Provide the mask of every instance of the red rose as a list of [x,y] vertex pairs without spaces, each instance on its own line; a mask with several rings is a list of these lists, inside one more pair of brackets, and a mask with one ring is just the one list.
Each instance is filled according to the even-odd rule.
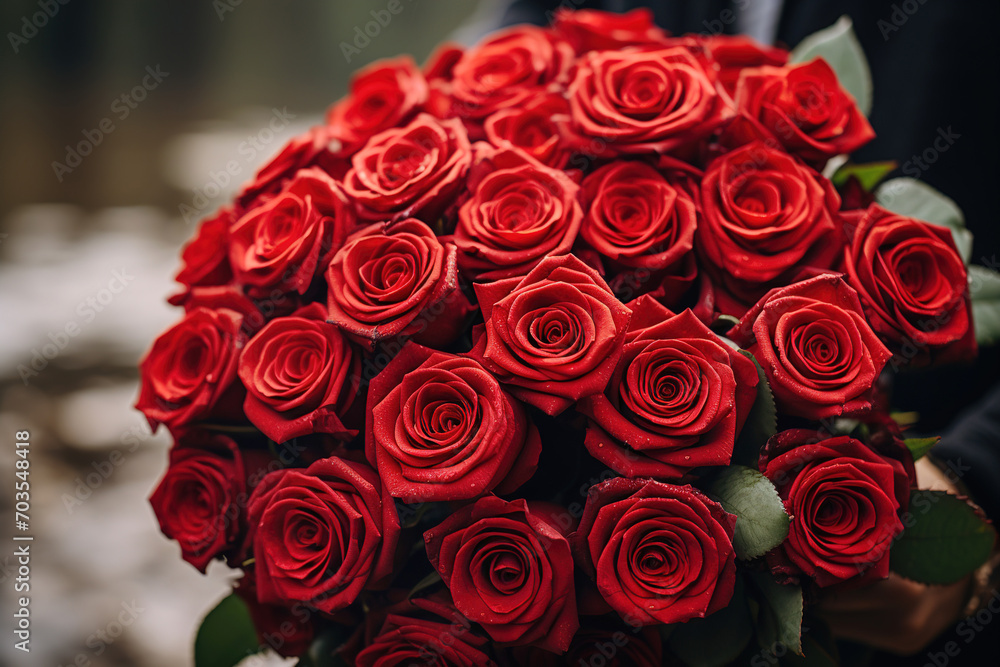
[[721,289],[716,294],[716,308],[724,313],[739,316],[770,287],[791,282],[794,273],[803,267],[830,268],[839,252],[842,234],[836,216],[841,201],[828,180],[785,153],[755,142],[719,157],[710,164],[701,185],[702,219],[696,234],[696,248],[714,284]]
[[343,144],[340,152],[350,154],[357,150],[371,137],[379,132],[405,124],[428,99],[428,88],[426,80],[408,55],[395,58],[377,61],[357,71],[351,78],[349,95],[330,107],[326,115],[326,124],[331,138],[338,140]]
[[670,624],[703,617],[725,607],[731,599],[735,584],[736,565],[732,542],[736,517],[692,487],[671,485],[647,479],[614,478],[591,487],[579,528],[571,537],[579,565],[593,578],[606,601],[631,625]]
[[577,614],[571,550],[568,541],[555,524],[546,521],[544,512],[536,514],[524,500],[508,502],[489,495],[457,511],[442,523],[424,534],[428,557],[450,591],[458,611],[481,625],[495,642],[505,645],[533,645],[558,653],[566,651],[579,625]]
[[225,285],[232,281],[233,276],[228,257],[228,233],[233,220],[233,209],[227,206],[222,208],[214,215],[201,222],[195,235],[185,246],[181,254],[182,268],[174,279],[188,288]]
[[484,125],[486,138],[494,146],[500,149],[519,149],[546,165],[555,169],[564,169],[574,152],[574,147],[578,140],[573,137],[570,127],[569,105],[562,94],[547,94],[528,100],[522,105],[497,111],[487,118]]
[[296,602],[306,602],[323,612],[332,613],[352,603],[363,589],[378,586],[392,573],[399,526],[394,503],[382,487],[376,473],[368,465],[332,457],[316,461],[306,469],[286,469],[273,472],[263,479],[250,498],[248,509],[249,527],[248,544],[252,546],[253,568],[260,603],[286,605]]
[[746,70],[741,74],[736,88],[735,99],[738,112],[753,120],[788,151],[797,155],[808,162],[821,164],[835,155],[852,153],[873,139],[875,134],[870,124],[857,107],[853,98],[840,85],[834,72],[824,60],[818,58],[808,63],[782,67],[762,67]]
[[804,574],[824,587],[867,574],[863,580],[886,578],[889,570],[889,548],[893,540],[904,528],[898,516],[908,507],[910,483],[903,462],[879,454],[860,441],[846,436],[829,437],[808,430],[796,429],[781,432],[771,438],[761,455],[760,469],[775,485],[788,513],[792,517],[788,537],[767,559],[778,573],[788,575]]
[[410,598],[391,607],[380,631],[366,648],[356,655],[355,667],[385,667],[417,665],[454,665],[462,667],[495,667],[489,639],[473,630],[470,622],[459,613],[450,602],[435,598]]
[[700,62],[684,46],[650,50],[589,52],[581,60],[569,90],[574,131],[581,135],[598,139],[602,149],[590,152],[610,156],[625,153],[667,153],[704,138],[731,114]]
[[307,291],[328,253],[342,241],[354,226],[354,218],[347,201],[336,182],[316,167],[298,172],[281,193],[260,206],[252,209],[236,222],[230,233],[230,259],[237,281],[243,283],[252,297],[265,297],[275,290],[296,292],[301,295]]
[[553,23],[553,31],[572,45],[577,54],[600,50],[619,50],[629,47],[648,45],[663,45],[667,40],[669,34],[654,24],[652,11],[648,8],[638,8],[621,14],[597,10],[572,10],[561,8],[556,11]]
[[497,376],[518,398],[552,415],[562,412],[576,400],[603,391],[618,360],[631,311],[617,300],[597,273],[572,255],[546,257],[523,279],[513,278],[474,286],[486,322],[474,330],[474,348],[469,354]]
[[139,365],[140,377],[140,394],[135,407],[143,412],[153,430],[162,422],[172,430],[214,414],[222,418],[241,413],[235,403],[242,402],[242,387],[235,381],[237,360],[245,338],[241,331],[243,315],[227,308],[215,310],[200,307],[189,310],[180,321],[158,337]]
[[579,231],[583,214],[576,197],[579,188],[564,172],[546,167],[521,152],[506,150],[484,156],[470,171],[468,187],[472,195],[461,207],[453,240],[459,251],[459,266],[463,273],[480,282],[525,275],[545,256],[569,253]]
[[738,81],[744,69],[765,66],[781,67],[787,63],[789,52],[781,48],[763,45],[751,38],[743,35],[715,35],[704,39],[702,43],[720,69],[718,73],[718,80],[728,94],[734,96]]
[[630,477],[680,478],[694,467],[726,465],[730,462],[736,438],[755,400],[758,377],[753,362],[724,343],[687,310],[680,314],[644,330],[625,344],[623,354],[604,393],[582,399],[576,408],[590,418],[585,444],[590,454],[620,474]]
[[859,415],[871,411],[873,387],[891,354],[879,340],[866,321],[856,292],[848,286],[838,274],[824,274],[767,293],[727,334],[729,338],[752,353],[764,369],[779,409],[786,413],[813,419]]
[[418,219],[408,219],[393,223],[377,223],[356,231],[332,258],[326,272],[330,320],[357,340],[372,347],[377,341],[396,336],[414,336],[418,341],[437,346],[446,345],[461,333],[471,307],[458,286],[456,251],[452,244],[442,245],[429,227]]
[[283,189],[286,184],[298,171],[318,164],[323,165],[331,158],[329,132],[324,126],[316,126],[291,139],[275,156],[258,171],[253,181],[246,184],[236,198],[236,215],[240,216],[248,209],[265,202]]
[[253,578],[245,574],[234,587],[234,591],[246,604],[257,635],[260,646],[270,648],[283,657],[293,658],[305,655],[314,639],[315,627],[311,619],[313,612],[304,604],[291,608],[281,605],[266,605],[258,602]]
[[368,399],[369,427],[366,440],[366,453],[369,461],[377,470],[390,495],[411,502],[466,500],[491,492],[510,493],[534,474],[541,447],[540,435],[528,418],[522,405],[502,390],[497,380],[476,361],[408,343],[403,349],[370,384]]
[[522,25],[491,34],[480,43],[460,55],[443,78],[431,83],[445,95],[445,104],[438,110],[447,117],[456,117],[467,121],[471,134],[476,138],[482,138],[480,127],[483,120],[495,111],[523,106],[527,101],[552,88],[553,84],[563,83],[573,55],[569,45],[556,39],[549,31],[534,26]]
[[272,320],[244,347],[239,360],[238,374],[247,390],[244,408],[247,418],[269,438],[279,443],[301,436],[316,433],[326,433],[346,437],[357,434],[342,423],[345,413],[356,397],[360,380],[361,361],[360,355],[336,326],[326,322],[327,312],[321,304],[313,303],[290,315]]
[[666,162],[662,171],[644,162],[616,161],[599,168],[584,179],[581,189],[581,201],[586,212],[581,231],[582,239],[603,258],[602,265],[613,276],[609,282],[616,293],[631,290],[646,292],[656,287],[666,275],[684,276],[690,260],[698,217],[696,170],[689,167],[690,172],[677,168],[673,162]]
[[857,290],[871,326],[882,338],[908,358],[922,361],[969,358],[975,355],[976,345],[971,323],[967,272],[948,229],[888,212],[877,205],[871,205],[855,225],[847,225],[851,240],[844,253],[844,267],[850,284]]
[[352,157],[352,168],[344,178],[344,190],[357,206],[359,216],[366,220],[397,220],[414,217],[436,222],[449,206],[463,181],[472,159],[471,147],[466,133],[459,120],[438,120],[427,114],[421,114],[405,127],[390,129],[374,136]]
[[198,429],[182,432],[170,452],[168,467],[149,500],[164,535],[179,542],[183,559],[204,573],[213,558],[232,555],[238,547],[245,523],[242,510],[248,491],[248,475],[240,449],[230,438]]

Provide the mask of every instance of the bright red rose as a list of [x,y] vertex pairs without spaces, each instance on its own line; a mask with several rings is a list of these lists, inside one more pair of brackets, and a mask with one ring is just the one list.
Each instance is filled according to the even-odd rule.
[[574,131],[582,136],[594,138],[603,150],[591,150],[596,154],[611,156],[632,153],[667,153],[703,139],[732,114],[726,102],[717,92],[711,78],[687,48],[672,47],[664,49],[590,52],[581,59],[569,92]]
[[315,637],[315,625],[313,621],[313,613],[304,603],[293,608],[282,605],[259,604],[252,575],[245,575],[235,584],[234,591],[246,604],[257,635],[260,646],[271,648],[280,655],[287,658],[293,658],[305,655]]
[[449,600],[434,597],[408,599],[391,607],[380,631],[366,648],[356,655],[355,667],[385,667],[417,665],[454,665],[462,667],[496,667],[489,639],[473,629],[471,623],[456,610]]
[[811,163],[821,164],[835,155],[852,153],[875,137],[872,127],[857,107],[853,98],[841,87],[833,70],[824,60],[818,58],[808,63],[781,67],[767,66],[746,70],[741,74],[736,88],[735,99],[738,112],[753,120],[788,151]]
[[366,465],[335,457],[317,460],[306,469],[284,469],[268,474],[253,492],[248,505],[248,545],[252,549],[253,569],[259,603],[289,605],[296,602],[305,602],[328,614],[350,605],[363,589],[379,586],[392,574],[399,526],[394,503],[382,487],[375,471]]
[[940,361],[971,358],[977,351],[971,319],[967,272],[948,229],[888,212],[877,205],[871,205],[855,225],[847,225],[851,241],[844,253],[844,269],[851,285],[857,290],[871,326],[888,344],[912,362]]
[[735,585],[736,565],[732,543],[736,517],[692,487],[671,485],[648,479],[614,478],[591,487],[579,528],[571,537],[578,565],[593,579],[607,602],[631,625],[672,624],[703,617],[725,607],[731,599]]
[[570,127],[569,105],[562,94],[549,94],[536,97],[517,107],[499,110],[488,117],[484,125],[486,139],[494,146],[500,149],[519,149],[546,165],[555,169],[564,169],[574,152],[578,139],[573,136]]
[[415,216],[435,223],[453,202],[454,197],[461,186],[472,159],[471,146],[464,128],[459,120],[438,120],[427,114],[421,114],[405,127],[390,129],[374,136],[352,157],[352,168],[344,178],[344,190],[356,205],[359,217],[365,220],[399,220]]
[[556,12],[553,22],[553,31],[572,45],[576,53],[581,55],[589,51],[608,50],[620,50],[627,47],[664,45],[670,34],[653,24],[653,12],[648,8],[638,8],[621,14],[597,10],[572,10],[560,7]]
[[348,95],[330,107],[326,115],[326,124],[331,138],[341,141],[341,153],[353,153],[375,134],[405,124],[428,99],[428,84],[410,56],[393,58],[377,61],[355,72],[351,79]]
[[771,438],[761,455],[760,469],[775,485],[788,513],[792,518],[788,537],[767,559],[778,574],[794,576],[804,574],[823,587],[864,576],[862,580],[883,579],[889,574],[889,549],[893,540],[904,528],[898,515],[908,507],[910,483],[903,462],[881,455],[863,443],[847,436],[830,437],[812,431],[797,429],[780,432]]
[[866,321],[856,292],[847,285],[839,274],[824,274],[788,286],[771,290],[727,333],[728,337],[752,353],[764,369],[779,409],[786,413],[813,419],[861,415],[871,410],[874,386],[891,353],[879,340]]
[[143,413],[154,430],[161,422],[173,430],[212,415],[225,418],[242,413],[236,403],[242,403],[242,387],[236,379],[236,365],[246,336],[241,331],[243,315],[227,308],[215,310],[199,307],[188,311],[182,319],[158,337],[139,365],[140,379],[140,394],[135,407]]
[[409,337],[432,346],[443,346],[454,340],[462,331],[471,307],[458,285],[456,250],[452,244],[442,245],[429,227],[417,219],[408,219],[393,223],[376,223],[355,232],[333,257],[326,271],[330,320],[358,341],[373,347],[377,341],[398,336]]
[[170,451],[168,468],[149,499],[163,534],[180,545],[182,557],[203,573],[213,558],[235,555],[245,528],[242,505],[248,492],[248,480],[255,472],[246,468],[263,463],[263,457],[250,455],[251,463],[246,466],[242,451],[229,437],[193,428],[178,434],[176,442]]
[[214,215],[201,222],[195,235],[185,246],[181,253],[182,267],[174,279],[188,288],[226,285],[232,281],[233,276],[228,257],[228,239],[229,229],[233,221],[233,212],[231,207],[225,206]]
[[842,234],[837,216],[840,200],[829,181],[787,154],[755,142],[715,159],[708,167],[701,185],[702,218],[696,234],[696,249],[715,288],[715,308],[725,314],[739,316],[771,287],[792,282],[795,273],[805,267],[830,269],[840,251]]
[[739,78],[744,69],[765,66],[781,67],[787,63],[789,52],[781,48],[763,45],[751,38],[743,35],[715,35],[704,39],[702,43],[719,67],[718,78],[719,82],[730,96],[734,96]]
[[277,290],[305,294],[330,252],[338,246],[355,226],[354,216],[338,184],[317,167],[298,171],[282,192],[265,203],[252,209],[236,222],[230,232],[230,259],[237,281],[245,285],[249,295],[256,298],[265,297]]
[[545,257],[524,279],[513,278],[474,286],[486,322],[473,330],[474,348],[469,354],[497,376],[515,396],[551,415],[559,414],[577,400],[603,391],[619,358],[631,311],[617,300],[600,276],[573,255]]
[[540,437],[521,404],[501,388],[499,383],[477,361],[408,343],[403,349],[370,384],[368,398],[369,427],[366,436],[366,454],[392,496],[410,502],[466,500],[491,492],[510,493],[534,474],[541,447]]
[[[604,393],[581,399],[576,409],[590,418],[585,444],[590,454],[620,474],[630,477],[652,477],[677,480],[694,467],[726,465],[730,462],[736,438],[755,400],[758,377],[753,362],[724,343],[688,310],[644,330],[625,344],[621,358]],[[644,309],[641,299],[634,308]]]
[[564,172],[547,167],[518,151],[502,150],[483,156],[470,171],[468,186],[472,196],[461,206],[453,240],[459,251],[458,263],[462,273],[477,281],[489,281],[525,275],[542,259],[549,255],[562,255],[569,252],[579,231],[583,214],[577,198],[578,186]]
[[546,520],[544,512],[536,514],[524,500],[507,501],[489,495],[455,512],[442,523],[424,534],[428,557],[450,591],[456,607],[463,615],[481,624],[491,638],[502,645],[533,645],[558,653],[566,651],[579,625],[577,614],[572,555],[568,541],[556,525]]
[[236,216],[238,217],[251,208],[267,201],[283,189],[288,181],[300,170],[316,165],[325,166],[328,161],[333,159],[330,147],[330,138],[328,130],[322,126],[315,126],[303,133],[294,137],[268,162],[259,170],[252,181],[246,184],[236,198]]
[[321,304],[313,303],[288,316],[273,320],[248,342],[240,356],[238,374],[247,390],[244,408],[247,418],[269,438],[279,443],[304,435],[323,433],[349,438],[358,433],[344,425],[344,417],[357,395],[360,380],[361,356],[338,328],[326,322],[327,312]]

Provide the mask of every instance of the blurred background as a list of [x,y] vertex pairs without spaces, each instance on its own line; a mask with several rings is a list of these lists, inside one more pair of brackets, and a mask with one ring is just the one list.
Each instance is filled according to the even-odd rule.
[[[162,430],[154,436],[132,406],[137,390],[136,363],[153,339],[180,315],[164,301],[173,290],[180,246],[193,233],[197,220],[213,211],[285,141],[319,119],[327,106],[345,93],[350,72],[378,58],[409,52],[421,63],[437,43],[449,38],[471,43],[496,20],[497,4],[467,0],[400,0],[404,10],[365,41],[357,35],[388,0],[263,3],[238,0],[5,0],[0,9],[0,364],[0,612],[0,664],[20,665],[177,667],[191,664],[191,644],[200,618],[227,592],[229,572],[216,563],[205,577],[181,559],[177,545],[162,538],[146,500],[165,466],[169,439]],[[15,431],[30,430],[30,509],[31,560],[30,593],[13,593],[18,565],[13,555]],[[31,597],[31,654],[15,651],[11,617],[17,596]],[[234,161],[239,171],[233,179],[225,171]]]

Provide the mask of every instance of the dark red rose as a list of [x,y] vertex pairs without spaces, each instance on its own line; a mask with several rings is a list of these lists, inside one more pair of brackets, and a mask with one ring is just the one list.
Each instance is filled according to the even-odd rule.
[[223,418],[242,413],[235,404],[242,401],[242,387],[236,379],[236,365],[246,336],[241,331],[243,315],[226,307],[215,310],[199,307],[188,311],[182,319],[158,337],[139,365],[140,379],[140,394],[135,407],[143,412],[153,429],[163,422],[172,430],[213,415]]
[[332,613],[352,603],[363,589],[379,586],[392,574],[399,524],[394,503],[382,487],[375,471],[366,465],[335,457],[317,460],[306,469],[284,469],[268,474],[254,491],[248,506],[249,527],[248,544],[252,547],[253,567],[259,603],[287,605],[297,602],[306,602],[323,612]]
[[524,279],[514,278],[474,286],[486,322],[474,329],[474,348],[469,354],[497,376],[516,397],[552,415],[562,412],[576,400],[603,391],[619,358],[631,311],[617,300],[597,273],[574,256],[547,256]]
[[695,171],[687,172],[670,166],[662,171],[644,162],[616,161],[599,168],[584,179],[580,194],[585,215],[580,235],[588,246],[601,255],[603,269],[612,276],[610,280],[613,291],[620,294],[626,287],[640,294],[656,288],[665,275],[683,275],[691,258],[695,231],[698,224],[698,195]]
[[214,215],[201,222],[195,235],[185,246],[181,253],[182,267],[174,279],[188,288],[226,285],[232,281],[233,276],[228,257],[228,233],[233,220],[233,209],[227,206],[222,208]]
[[453,240],[459,251],[459,266],[464,275],[479,281],[488,281],[525,275],[543,258],[549,255],[562,255],[569,252],[579,231],[583,214],[577,198],[578,186],[564,172],[547,167],[518,151],[502,150],[483,156],[470,171],[468,186],[472,196],[461,206]]
[[844,253],[844,268],[851,286],[857,290],[871,326],[885,341],[905,358],[914,361],[966,359],[976,355],[976,346],[970,311],[967,272],[948,229],[889,212],[873,204],[855,224],[847,226],[851,240]]
[[771,438],[761,455],[760,469],[775,485],[788,513],[792,518],[788,537],[768,558],[773,570],[785,576],[803,574],[826,586],[861,577],[865,580],[886,578],[889,571],[889,548],[893,540],[904,528],[898,515],[908,507],[910,483],[903,462],[881,455],[863,443],[847,436],[832,437],[812,431],[796,429],[781,432]]
[[486,139],[494,146],[500,149],[519,149],[546,165],[555,169],[562,169],[567,166],[578,142],[570,128],[569,104],[562,94],[548,94],[535,97],[516,107],[499,110],[488,117],[484,125]]
[[510,493],[534,474],[541,447],[540,437],[521,404],[502,389],[496,379],[475,360],[429,349],[409,342],[370,384],[368,398],[369,426],[366,437],[366,454],[392,496],[411,502],[466,500],[491,492]]
[[412,665],[454,665],[460,667],[498,667],[492,658],[492,651],[489,639],[473,629],[470,621],[460,614],[446,597],[435,596],[428,598],[413,598],[405,600],[391,607],[380,631],[365,649],[358,653],[355,663],[356,667],[408,667]]
[[290,608],[286,605],[269,605],[259,603],[252,575],[244,575],[234,587],[234,591],[247,605],[260,645],[270,648],[283,657],[294,658],[305,654],[311,645],[315,635],[314,612],[303,604],[298,604]]
[[255,298],[266,297],[275,290],[305,294],[330,251],[340,244],[355,225],[354,218],[347,201],[336,182],[318,168],[311,168],[297,172],[280,194],[248,212],[233,225],[230,234],[230,259],[237,281],[245,285],[248,293]]
[[763,45],[751,38],[743,35],[715,35],[702,40],[702,45],[709,51],[712,60],[719,66],[718,81],[730,96],[734,96],[739,78],[744,69],[765,66],[782,66],[787,63],[789,52],[781,48]]
[[332,258],[326,272],[330,320],[357,340],[372,347],[377,341],[397,336],[412,336],[418,341],[434,346],[445,346],[461,333],[471,307],[458,286],[456,248],[451,244],[442,245],[429,227],[417,219],[408,219],[393,223],[377,223],[356,231]]
[[253,206],[262,204],[277,194],[298,171],[316,165],[324,165],[332,157],[329,132],[324,126],[316,126],[291,139],[275,156],[258,171],[253,181],[245,185],[237,197],[235,209],[237,218]]
[[604,393],[581,399],[576,409],[590,418],[585,444],[590,454],[620,474],[630,477],[652,477],[677,480],[694,467],[726,465],[730,462],[736,438],[755,400],[758,377],[753,362],[724,343],[688,310],[646,330],[625,344],[622,356]]
[[839,274],[825,274],[787,286],[771,290],[727,333],[728,337],[752,353],[764,369],[780,410],[789,414],[815,419],[864,414],[872,409],[872,390],[891,353],[879,340],[866,321],[856,292],[847,285]]
[[638,8],[621,14],[597,10],[572,10],[561,8],[556,11],[553,23],[553,31],[571,44],[577,54],[583,54],[589,51],[608,50],[619,50],[629,47],[652,45],[663,45],[667,40],[669,34],[654,24],[652,11],[648,8]]
[[840,203],[838,195],[828,180],[785,153],[755,142],[715,159],[709,166],[702,182],[702,218],[696,234],[696,250],[716,288],[716,310],[738,317],[770,287],[792,282],[794,273],[805,267],[827,269],[832,266],[842,246],[840,226],[836,216]]
[[732,113],[701,64],[686,47],[646,50],[589,52],[580,60],[569,94],[574,130],[578,134],[596,139],[588,152],[610,156],[626,153],[667,153],[702,140]]
[[852,153],[873,139],[875,134],[870,124],[857,107],[853,98],[840,85],[834,72],[824,60],[818,58],[808,63],[781,67],[765,66],[746,70],[740,75],[735,94],[737,110],[757,123],[788,151],[811,163],[821,164],[835,155]]
[[591,487],[579,528],[571,537],[579,566],[593,579],[607,602],[632,626],[676,623],[706,616],[725,607],[731,599],[735,584],[736,567],[732,541],[737,518],[692,487],[671,485],[648,479],[614,478]]
[[572,556],[569,544],[557,525],[546,520],[544,512],[536,514],[524,500],[507,501],[489,495],[457,511],[442,523],[424,534],[428,557],[450,591],[456,607],[464,616],[482,625],[491,638],[502,645],[533,645],[558,653],[566,651],[579,625],[576,606]]
[[[240,449],[230,438],[198,429],[180,432],[169,454],[169,466],[149,500],[164,535],[179,542],[183,558],[203,573],[213,558],[233,555],[239,547],[245,524],[243,510],[248,494],[248,475]],[[259,457],[250,457],[256,462]]]
[[326,322],[327,312],[321,304],[314,303],[300,309],[291,315],[273,320],[248,342],[240,356],[238,374],[247,390],[244,408],[247,418],[269,438],[279,443],[301,436],[316,433],[326,433],[350,438],[357,433],[345,426],[343,417],[357,395],[360,380],[361,356],[337,327]]
[[570,46],[558,40],[547,30],[533,26],[522,25],[491,34],[474,47],[467,50],[456,60],[445,78],[430,81],[443,94],[448,102],[436,111],[447,117],[457,117],[466,121],[473,136],[478,139],[483,136],[480,128],[483,120],[495,111],[523,106],[527,101],[550,89],[554,84],[563,83],[573,58]]
[[330,108],[326,115],[326,124],[331,138],[342,142],[341,153],[353,153],[375,134],[405,124],[428,99],[428,87],[423,75],[409,56],[393,58],[377,61],[359,70],[352,76],[348,95]]
[[459,120],[438,120],[427,114],[421,114],[405,127],[390,129],[374,136],[352,157],[352,168],[344,178],[344,190],[357,206],[359,216],[365,220],[398,220],[413,217],[436,222],[452,202],[472,161],[471,145]]

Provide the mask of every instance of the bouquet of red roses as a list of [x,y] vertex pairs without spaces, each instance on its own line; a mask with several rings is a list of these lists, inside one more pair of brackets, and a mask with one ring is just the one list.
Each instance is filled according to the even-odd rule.
[[926,583],[956,582],[980,565],[993,549],[994,531],[963,498],[915,488],[914,463],[934,442],[906,438],[888,410],[880,375],[902,367],[967,359],[997,331],[975,328],[970,290],[995,276],[966,266],[971,238],[954,203],[913,179],[884,180],[894,164],[851,164],[846,156],[872,139],[868,68],[846,19],[789,52],[732,36],[667,35],[639,10],[626,14],[560,11],[549,28],[522,26],[495,33],[471,49],[442,46],[421,70],[407,56],[372,64],[354,75],[349,94],[330,108],[323,123],[290,141],[228,205],[203,222],[182,254],[180,321],[158,338],[141,364],[139,410],[175,437],[168,469],[150,498],[162,530],[202,572],[214,558],[242,573],[230,595],[207,617],[195,643],[198,666],[229,665],[266,647],[309,665],[714,665],[826,651],[818,632],[802,636],[802,616],[820,588],[854,586],[895,573]]

